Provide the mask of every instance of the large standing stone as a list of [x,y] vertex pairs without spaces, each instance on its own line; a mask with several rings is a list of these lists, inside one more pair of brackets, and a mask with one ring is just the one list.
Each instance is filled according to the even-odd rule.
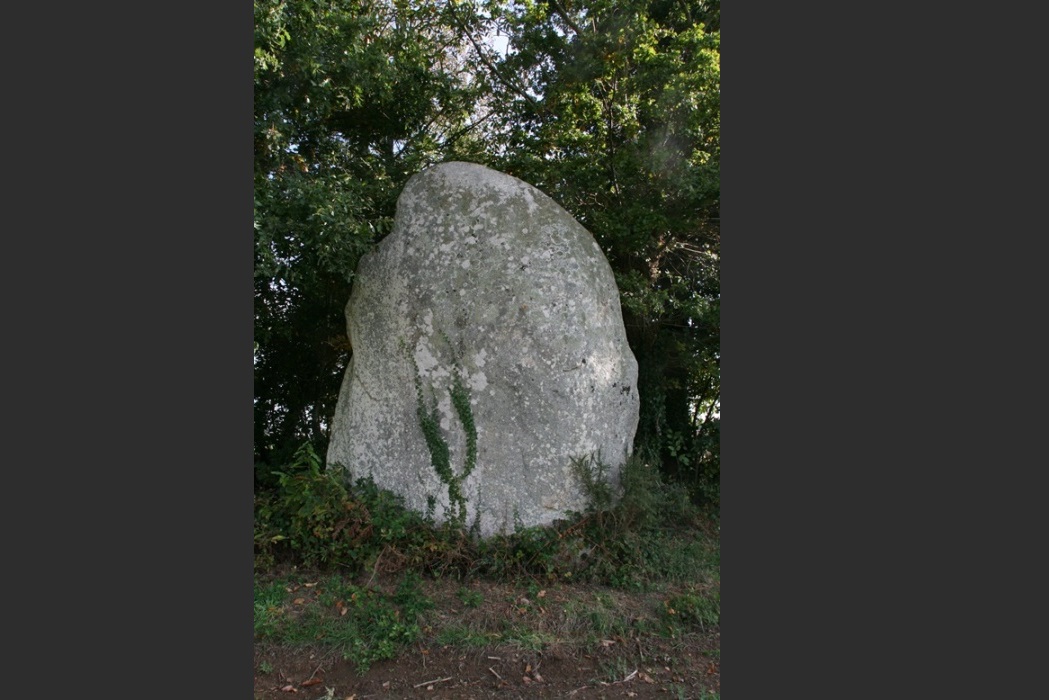
[[344,377],[332,428],[327,464],[348,469],[352,478],[371,476],[379,486],[401,494],[412,509],[478,526],[481,535],[546,524],[585,507],[586,501],[572,468],[573,458],[596,456],[611,467],[608,477],[614,479],[631,450],[638,420],[637,365],[626,339],[616,283],[609,265],[592,235],[547,195],[520,180],[476,164],[450,162],[429,168],[409,179],[399,199],[393,230],[359,266],[345,314],[354,355]]

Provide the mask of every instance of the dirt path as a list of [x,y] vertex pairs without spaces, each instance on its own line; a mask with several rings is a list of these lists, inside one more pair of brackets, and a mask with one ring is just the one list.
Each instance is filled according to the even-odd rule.
[[[643,661],[639,650],[609,648],[589,653],[552,650],[528,652],[510,647],[480,649],[417,646],[396,659],[374,663],[366,673],[360,676],[351,664],[334,654],[276,648],[256,648],[255,700],[315,699],[329,697],[338,699],[443,697],[458,698],[701,698],[720,691],[720,663],[696,644],[693,648],[654,648],[652,642]],[[260,667],[264,661],[271,670],[262,674]],[[719,636],[709,641],[719,644]]]

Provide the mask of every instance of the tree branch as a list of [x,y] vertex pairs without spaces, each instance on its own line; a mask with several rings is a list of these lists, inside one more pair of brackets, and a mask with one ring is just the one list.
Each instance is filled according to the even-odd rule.
[[474,38],[472,34],[460,19],[455,9],[454,3],[449,3],[448,6],[452,19],[463,34],[465,34],[475,49],[480,59],[488,69],[492,76],[500,83],[515,93],[523,97],[534,106],[537,106],[536,101],[522,89],[512,83],[501,75],[496,66],[492,64],[480,46]]
[[565,9],[560,4],[559,0],[550,0],[552,6],[556,12],[577,35],[582,36],[582,31],[578,26],[568,15]]

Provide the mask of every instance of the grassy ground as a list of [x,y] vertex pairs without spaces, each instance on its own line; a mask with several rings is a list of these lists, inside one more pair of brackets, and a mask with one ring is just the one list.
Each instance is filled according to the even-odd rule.
[[348,489],[306,461],[302,469],[286,472],[278,487],[256,496],[255,650],[255,699],[443,696],[461,698],[625,697],[720,698],[720,526],[717,517],[702,513],[638,463],[624,476],[623,494],[594,493],[594,507],[554,527],[528,529],[478,542],[462,532],[437,526],[401,508],[396,498],[363,481]]

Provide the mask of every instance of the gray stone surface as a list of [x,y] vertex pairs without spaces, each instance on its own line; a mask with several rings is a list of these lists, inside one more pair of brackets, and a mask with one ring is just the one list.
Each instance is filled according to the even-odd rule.
[[[409,179],[399,199],[393,231],[359,265],[345,314],[354,356],[344,378],[333,423],[327,464],[348,470],[351,479],[370,475],[378,485],[404,495],[407,506],[443,521],[463,511],[465,526],[479,526],[481,536],[513,531],[515,526],[546,525],[587,504],[572,470],[572,459],[595,454],[612,467],[609,477],[614,479],[631,450],[638,420],[637,363],[627,343],[616,285],[609,264],[591,234],[547,195],[514,177],[475,164],[452,162],[431,167]],[[440,442],[447,445],[451,471],[443,482],[433,465],[433,448],[440,452]],[[429,446],[419,416],[420,397],[439,425]],[[475,428],[475,467],[463,478],[471,448],[467,423],[472,418]],[[452,398],[457,381],[471,411],[457,410]],[[466,509],[458,512],[448,486],[456,481]]]

